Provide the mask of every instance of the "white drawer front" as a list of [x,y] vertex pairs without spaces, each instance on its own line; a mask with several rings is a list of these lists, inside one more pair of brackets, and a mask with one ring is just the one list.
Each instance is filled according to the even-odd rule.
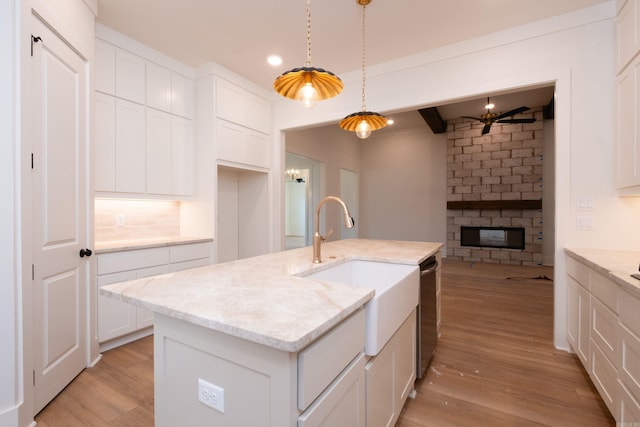
[[617,372],[615,368],[603,354],[597,345],[591,345],[591,377],[594,384],[600,393],[603,400],[616,419],[616,412],[619,407],[619,388],[617,378]]
[[590,285],[589,280],[589,271],[588,267],[582,264],[576,260],[570,257],[566,257],[566,266],[567,274],[574,278],[579,284],[588,289]]
[[640,419],[640,404],[629,392],[622,384],[620,387],[621,394],[620,399],[620,408],[618,422],[618,426],[636,426]]
[[620,343],[619,376],[620,380],[627,388],[637,400],[640,400],[640,338],[632,332],[624,325],[620,325]]
[[618,289],[618,285],[599,273],[592,272],[591,277],[591,293],[595,296],[609,308],[616,313],[618,312],[617,295]]
[[181,262],[210,257],[211,251],[211,243],[195,243],[193,244],[189,244],[173,246],[170,247],[170,262],[173,263]]
[[169,263],[169,249],[165,247],[161,248],[157,248],[125,251],[98,255],[97,260],[97,274],[99,275],[117,272],[156,266]]
[[617,350],[618,322],[616,314],[614,313],[601,302],[597,299],[592,297],[591,302],[591,338],[600,348],[607,357],[611,363],[617,366],[617,358],[616,354]]
[[363,309],[356,313],[301,352],[298,356],[298,408],[302,410],[306,409],[355,357],[364,350],[365,324],[365,314]]

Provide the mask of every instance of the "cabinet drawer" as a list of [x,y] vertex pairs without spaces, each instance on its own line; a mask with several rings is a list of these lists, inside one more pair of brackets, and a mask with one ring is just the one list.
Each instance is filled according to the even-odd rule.
[[211,243],[197,243],[195,244],[189,244],[170,247],[170,262],[174,263],[205,258],[210,257],[211,251]]
[[365,326],[365,312],[363,308],[301,352],[298,356],[298,408],[302,410],[306,409],[355,357],[364,350]]
[[618,312],[617,293],[618,286],[609,279],[601,274],[592,271],[591,276],[591,292],[610,309],[616,313]]
[[142,268],[151,267],[169,263],[169,248],[157,248],[127,251],[105,254],[100,254],[97,258],[97,274],[99,275]]
[[570,257],[566,257],[566,266],[567,274],[574,278],[580,285],[588,289],[590,284],[589,277],[589,271],[588,267],[582,264],[576,260]]
[[298,427],[333,427],[338,426],[365,427],[365,403],[364,354],[360,354],[349,366],[345,371],[309,409],[298,418]]
[[617,366],[617,358],[616,354],[617,350],[618,323],[617,316],[596,298],[592,298],[591,303],[591,339],[599,346],[600,350],[604,353],[611,363]]
[[627,328],[637,336],[640,336],[640,298],[634,296],[626,292],[621,290],[619,296],[619,315],[622,322]]
[[598,390],[603,400],[615,418],[618,418],[615,413],[619,408],[619,388],[617,378],[617,371],[597,345],[591,345],[591,355],[590,359],[591,363],[590,375],[595,386]]

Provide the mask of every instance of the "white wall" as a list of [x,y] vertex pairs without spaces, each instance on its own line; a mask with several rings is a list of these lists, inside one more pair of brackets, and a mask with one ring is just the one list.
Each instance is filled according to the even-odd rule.
[[[554,334],[556,347],[568,349],[566,338],[566,280],[563,248],[569,246],[587,246],[605,248],[632,249],[640,239],[640,203],[619,198],[614,187],[614,101],[615,3],[611,1],[584,10],[492,34],[368,69],[367,94],[369,104],[382,113],[450,102],[469,96],[545,83],[556,83],[556,153],[555,317]],[[283,152],[280,130],[336,122],[360,104],[358,73],[343,76],[346,88],[340,96],[320,103],[311,111],[301,111],[299,106],[284,100],[274,103],[274,132],[277,151]],[[595,202],[595,229],[591,231],[576,231],[576,197],[592,197]],[[273,232],[282,235],[282,227],[275,226]],[[274,218],[282,218],[281,212],[274,212]]]
[[22,372],[20,334],[21,301],[20,297],[19,260],[19,203],[17,157],[19,150],[19,75],[18,71],[19,51],[17,18],[19,9],[18,0],[0,2],[0,49],[3,58],[0,64],[0,110],[0,180],[0,197],[3,202],[0,206],[0,269],[0,339],[2,346],[0,353],[0,426],[18,426],[18,409],[21,399],[21,385],[20,378]]
[[360,229],[360,237],[379,239],[446,242],[446,192],[447,142],[445,134],[434,135],[424,121],[421,126],[394,131],[392,126],[383,132],[373,133],[369,139],[361,144],[360,205],[361,216]]

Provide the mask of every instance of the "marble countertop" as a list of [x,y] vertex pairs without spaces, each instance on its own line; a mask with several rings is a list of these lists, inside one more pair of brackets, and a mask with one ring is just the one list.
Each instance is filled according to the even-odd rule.
[[153,238],[111,241],[99,242],[95,242],[94,246],[96,254],[116,252],[161,247],[187,244],[212,242],[213,238],[191,237],[160,237],[158,238]]
[[101,287],[100,294],[146,308],[165,315],[284,351],[298,352],[357,310],[374,296],[373,289],[307,279],[301,276],[343,262],[355,259],[416,265],[441,249],[442,243],[349,239],[322,244],[322,264],[312,264],[312,247],[307,247],[141,279]]
[[619,285],[624,289],[640,297],[640,280],[635,279],[630,275],[639,272],[640,256],[640,251],[607,250],[603,249],[575,248],[565,248],[566,253],[576,259],[583,262],[595,270],[604,275]]

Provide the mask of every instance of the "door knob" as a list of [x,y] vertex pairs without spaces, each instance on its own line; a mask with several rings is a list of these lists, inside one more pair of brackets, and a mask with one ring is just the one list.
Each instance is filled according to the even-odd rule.
[[86,256],[89,257],[92,255],[92,251],[91,250],[87,248],[84,248],[80,250],[79,255],[82,258]]

